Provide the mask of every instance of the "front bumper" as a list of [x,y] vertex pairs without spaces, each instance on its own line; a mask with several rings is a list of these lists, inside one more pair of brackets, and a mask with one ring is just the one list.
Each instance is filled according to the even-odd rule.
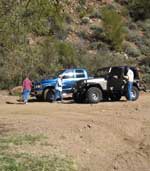
[[31,92],[31,96],[42,96],[43,90],[39,89],[37,90],[32,90]]

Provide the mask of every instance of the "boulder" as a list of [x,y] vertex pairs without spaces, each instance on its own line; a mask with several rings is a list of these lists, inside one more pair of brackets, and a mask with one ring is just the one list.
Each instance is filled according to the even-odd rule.
[[22,91],[22,86],[19,86],[15,87],[9,90],[9,94],[12,95],[21,95]]

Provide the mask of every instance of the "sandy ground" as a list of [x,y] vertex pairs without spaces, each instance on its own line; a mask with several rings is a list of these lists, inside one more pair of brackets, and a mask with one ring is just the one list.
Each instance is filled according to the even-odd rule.
[[33,153],[46,154],[50,152],[53,153],[60,153],[71,156],[79,166],[79,171],[150,171],[150,94],[141,94],[139,99],[134,102],[128,102],[123,99],[118,102],[104,102],[92,105],[90,104],[76,104],[71,101],[66,101],[62,104],[31,101],[28,105],[23,105],[17,101],[18,97],[7,96],[7,93],[1,92],[0,95],[0,134],[15,133],[38,134],[42,134],[48,137],[48,145],[42,148],[32,147],[32,149],[25,148],[28,151],[32,151]]

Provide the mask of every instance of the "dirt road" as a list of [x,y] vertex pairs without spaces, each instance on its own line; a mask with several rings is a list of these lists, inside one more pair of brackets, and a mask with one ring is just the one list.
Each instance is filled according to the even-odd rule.
[[104,102],[92,105],[88,104],[76,104],[66,100],[63,104],[52,103],[36,102],[35,101],[31,102],[27,105],[23,105],[16,101],[18,97],[10,97],[5,94],[0,94],[0,134],[13,134],[17,133],[36,134],[42,134],[48,136],[48,145],[41,148],[34,147],[31,149],[26,147],[25,151],[32,151],[32,153],[45,154],[50,153],[60,153],[71,156],[77,163],[80,171],[150,171],[150,94],[142,94],[137,102],[128,102],[123,99],[119,102]]

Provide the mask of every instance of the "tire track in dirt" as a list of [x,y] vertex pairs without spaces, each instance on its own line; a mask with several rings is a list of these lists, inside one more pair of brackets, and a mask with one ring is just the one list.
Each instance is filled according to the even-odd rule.
[[[34,149],[37,153],[45,154],[55,148],[54,151],[59,151],[65,154],[73,156],[75,160],[79,163],[81,170],[79,171],[116,171],[114,170],[123,171],[150,171],[150,114],[150,94],[143,94],[138,101],[132,103],[123,101],[117,102],[108,102],[91,105],[89,104],[80,104],[70,103],[66,104],[48,103],[32,102],[27,105],[19,105],[16,98],[10,97],[12,98],[12,103],[6,104],[5,100],[11,101],[11,100],[6,97],[0,105],[0,131],[6,129],[12,134],[18,133],[37,134],[41,133],[47,136],[49,146],[41,150],[36,147]],[[26,149],[31,151],[32,149]]]
[[136,152],[127,152],[117,155],[113,162],[112,163],[111,167],[107,170],[110,171],[128,171],[126,170],[131,171],[150,171],[150,164],[148,156],[146,154],[139,150],[134,151]]
[[131,152],[132,151],[127,151],[123,153],[116,155],[116,156],[111,165],[108,169],[108,171],[128,171],[126,170],[133,171],[150,171],[150,122],[147,122],[142,125],[146,125],[142,128],[142,131],[144,136],[143,140],[142,138],[140,143],[139,141],[138,147],[135,150]]

